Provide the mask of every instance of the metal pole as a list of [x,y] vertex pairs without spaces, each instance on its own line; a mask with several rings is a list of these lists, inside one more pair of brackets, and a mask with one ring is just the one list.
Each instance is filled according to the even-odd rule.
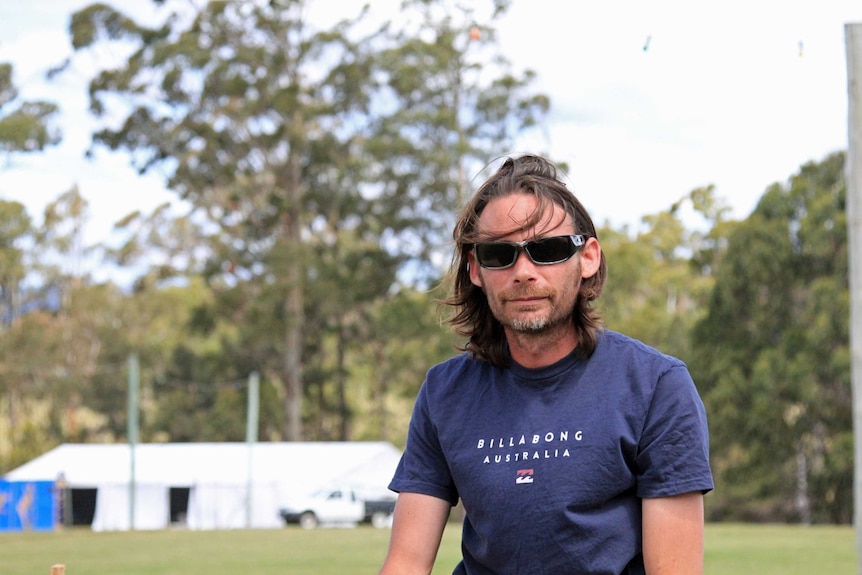
[[128,385],[127,428],[127,439],[129,447],[130,457],[129,502],[129,527],[131,531],[135,529],[136,471],[136,445],[138,441],[138,400],[139,378],[139,365],[137,355],[133,354],[128,357]]
[[848,241],[850,313],[851,380],[853,399],[853,422],[855,450],[854,477],[854,520],[858,567],[858,573],[862,575],[862,260],[862,191],[862,94],[859,83],[862,78],[862,23],[845,24],[846,51],[848,78],[848,150],[845,170],[847,187],[846,210]]
[[249,377],[248,388],[246,440],[248,451],[247,485],[246,508],[246,527],[251,529],[252,523],[253,465],[253,448],[258,438],[259,402],[259,377],[257,372],[252,372]]

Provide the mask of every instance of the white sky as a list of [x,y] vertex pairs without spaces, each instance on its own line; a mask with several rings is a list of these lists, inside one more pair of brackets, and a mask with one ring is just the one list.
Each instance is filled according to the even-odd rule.
[[[732,217],[745,218],[769,184],[786,181],[804,162],[817,161],[847,145],[847,100],[844,24],[862,21],[862,3],[858,0],[725,0],[717,3],[694,0],[514,0],[512,9],[498,26],[503,53],[520,68],[532,68],[540,75],[536,87],[552,96],[552,112],[543,138],[523,141],[515,151],[541,151],[570,164],[572,185],[597,221],[636,227],[642,216],[664,209],[696,187],[714,183],[718,195],[732,207]],[[94,2],[87,0],[30,0],[0,2],[0,61],[13,62],[22,98],[57,100],[63,111],[64,145],[35,157],[16,157],[13,164],[0,163],[0,198],[22,201],[37,222],[45,205],[76,184],[90,203],[89,243],[106,239],[114,222],[134,209],[148,210],[175,197],[164,190],[158,176],[138,178],[123,155],[100,152],[95,162],[82,159],[88,141],[85,92],[74,72],[63,81],[63,99],[58,101],[56,86],[47,89],[41,79],[45,69],[71,52],[67,31],[70,12]],[[356,11],[358,3],[347,0],[319,0],[313,7],[334,14],[333,6],[345,7],[344,17]],[[120,9],[140,9],[151,4],[140,0],[113,0]]]

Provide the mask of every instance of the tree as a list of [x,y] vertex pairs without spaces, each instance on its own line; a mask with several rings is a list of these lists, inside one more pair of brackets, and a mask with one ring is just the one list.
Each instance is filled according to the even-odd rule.
[[[285,439],[301,439],[301,373],[307,255],[302,234],[315,232],[317,185],[338,190],[345,173],[339,167],[363,128],[354,121],[368,107],[368,62],[361,45],[348,39],[349,22],[341,22],[329,31],[313,31],[303,18],[303,2],[208,2],[187,20],[171,19],[164,27],[151,30],[136,25],[109,7],[95,4],[75,14],[72,21],[73,46],[81,50],[101,37],[93,30],[103,30],[108,38],[133,38],[141,45],[122,69],[103,71],[91,85],[93,111],[106,112],[112,95],[122,95],[131,106],[120,129],[107,128],[95,134],[95,141],[114,149],[128,149],[141,172],[160,165],[170,172],[167,183],[214,227],[210,237],[211,260],[207,271],[211,278],[221,277],[227,286],[246,281],[258,295],[276,286],[282,294],[279,312],[282,332],[280,356],[286,418]],[[244,301],[254,303],[258,297],[251,294]]]
[[728,227],[725,217],[727,209],[715,195],[714,187],[706,186],[692,191],[664,211],[644,216],[642,229],[633,237],[628,229],[616,230],[606,227],[599,230],[599,238],[609,264],[607,287],[599,302],[609,327],[630,335],[665,352],[685,360],[691,355],[690,334],[692,327],[702,317],[714,280],[712,273],[721,252],[720,246]]
[[314,262],[309,266],[316,280],[307,300],[306,316],[309,323],[320,322],[307,331],[315,336],[306,340],[306,347],[310,352],[306,368],[309,395],[314,394],[318,435],[320,439],[350,440],[354,413],[357,407],[348,400],[349,382],[356,386],[359,378],[355,374],[355,365],[351,365],[351,351],[368,352],[368,335],[371,310],[390,297],[392,284],[401,259],[382,250],[376,238],[366,238],[354,230],[341,230],[334,224],[326,240],[309,247],[315,254]]
[[[50,124],[58,110],[56,104],[40,101],[19,101],[19,92],[14,82],[12,64],[0,63],[0,150],[8,156],[17,153],[27,153],[38,152],[61,141],[61,132]],[[0,307],[2,325],[8,323],[19,314],[19,284],[25,274],[22,266],[24,255],[22,241],[30,231],[30,218],[22,205],[16,202],[2,202],[0,218],[3,227],[0,245]]]
[[528,69],[517,75],[508,60],[496,50],[494,21],[505,12],[510,4],[509,0],[492,0],[468,5],[444,0],[412,0],[404,3],[399,22],[386,49],[380,52],[380,70],[388,108],[372,124],[372,137],[366,143],[368,151],[379,165],[375,178],[381,194],[400,208],[398,216],[405,224],[397,238],[402,250],[411,259],[411,276],[420,285],[432,285],[439,277],[456,212],[464,205],[471,188],[471,176],[511,149],[513,142],[530,128],[540,125],[550,107],[549,97],[530,89],[536,73]]
[[706,315],[693,332],[697,360],[692,370],[703,390],[713,437],[713,463],[718,487],[709,507],[714,518],[788,520],[805,522],[849,522],[852,517],[852,428],[849,374],[848,325],[849,307],[845,210],[844,154],[836,153],[817,163],[808,163],[784,186],[775,184],[766,191],[752,214],[731,232],[726,251],[716,273],[716,282]]
[[164,285],[172,282],[191,281],[195,278],[199,278],[206,268],[208,258],[212,256],[206,233],[191,216],[172,213],[170,204],[166,203],[156,207],[149,215],[138,211],[130,213],[114,224],[114,228],[125,236],[118,246],[100,246],[105,263],[112,262],[121,268],[134,269],[137,275],[133,288],[137,292],[157,290]]
[[405,288],[390,298],[378,301],[369,311],[369,321],[360,339],[363,343],[362,355],[356,349],[357,362],[368,374],[367,385],[363,391],[368,399],[369,408],[363,421],[364,426],[359,432],[361,436],[388,440],[403,446],[405,442],[412,405],[429,368],[451,356],[458,341],[457,336],[442,323],[443,311],[434,297],[442,295],[435,291],[422,291]]
[[58,144],[62,136],[59,130],[51,126],[50,122],[59,110],[55,104],[41,101],[28,101],[17,103],[18,91],[13,82],[13,66],[7,63],[0,63],[0,150],[7,153],[40,151],[51,145]]
[[98,370],[103,346],[114,323],[112,301],[117,301],[112,286],[93,286],[81,271],[81,261],[85,255],[84,236],[89,205],[74,186],[46,206],[41,225],[32,230],[33,243],[28,250],[28,273],[32,284],[26,292],[26,311],[34,316],[15,325],[8,338],[9,345],[33,345],[24,354],[18,355],[14,366],[10,366],[10,379],[26,387],[28,400],[46,400],[50,410],[50,437],[55,440],[65,439],[80,440],[86,435],[89,424],[80,425],[79,421],[87,393]]
[[18,202],[0,201],[0,325],[7,326],[20,314],[20,298],[19,287],[26,274],[24,258],[24,250],[20,243],[31,233],[31,221],[24,206]]

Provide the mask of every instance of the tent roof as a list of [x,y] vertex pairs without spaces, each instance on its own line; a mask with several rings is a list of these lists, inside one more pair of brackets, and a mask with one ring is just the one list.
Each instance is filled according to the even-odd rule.
[[[216,484],[246,484],[249,480],[249,467],[254,482],[320,487],[330,483],[342,483],[384,490],[396,467],[401,452],[387,442],[272,442],[249,445],[245,443],[184,443],[136,444],[134,454],[135,481],[142,484],[151,483],[182,487],[201,483]],[[111,483],[129,483],[131,475],[131,453],[129,444],[64,444],[5,474],[5,479],[15,481],[56,480],[62,475],[71,487],[91,487]]]

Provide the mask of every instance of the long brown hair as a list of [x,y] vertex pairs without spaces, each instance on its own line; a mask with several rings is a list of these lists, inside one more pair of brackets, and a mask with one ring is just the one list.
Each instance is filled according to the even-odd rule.
[[[538,204],[532,216],[514,231],[531,229],[547,217],[548,211],[558,207],[564,210],[574,222],[576,233],[597,238],[594,224],[586,209],[558,176],[556,166],[537,154],[506,158],[496,172],[482,184],[460,214],[453,231],[455,249],[448,275],[452,295],[441,303],[452,307],[452,313],[447,320],[457,334],[468,337],[468,343],[461,349],[496,366],[505,366],[507,362],[506,341],[502,325],[494,318],[482,289],[471,282],[468,265],[468,254],[477,242],[497,239],[477,231],[477,222],[483,210],[491,200],[517,193],[534,195]],[[601,317],[590,304],[601,295],[607,272],[605,257],[602,252],[599,270],[592,276],[582,280],[575,306],[571,317],[578,336],[578,354],[588,358],[596,348],[598,330],[602,327]]]

